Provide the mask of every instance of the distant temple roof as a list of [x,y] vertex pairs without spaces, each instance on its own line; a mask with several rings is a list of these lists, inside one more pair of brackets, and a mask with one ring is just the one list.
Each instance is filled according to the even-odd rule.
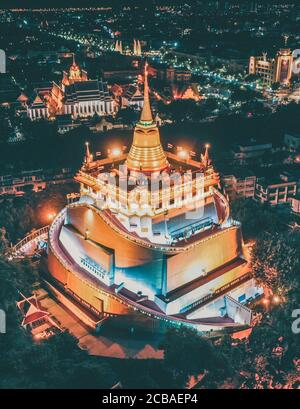
[[65,88],[65,103],[68,104],[79,102],[87,101],[91,101],[97,99],[104,99],[109,98],[109,94],[106,82],[95,80],[87,80],[89,81],[76,82],[70,85]]
[[33,109],[43,108],[47,108],[47,105],[45,100],[42,95],[41,95],[38,93],[34,93],[31,97],[29,101],[30,103],[30,108]]
[[124,95],[125,98],[131,101],[139,101],[143,100],[143,96],[138,86],[132,85],[130,85],[125,92]]
[[86,81],[88,80],[88,76],[86,71],[81,69],[79,65],[78,65],[75,60],[75,56],[73,53],[73,61],[69,69],[69,71],[64,71],[63,74],[63,78],[62,82],[64,86],[70,85],[76,82]]

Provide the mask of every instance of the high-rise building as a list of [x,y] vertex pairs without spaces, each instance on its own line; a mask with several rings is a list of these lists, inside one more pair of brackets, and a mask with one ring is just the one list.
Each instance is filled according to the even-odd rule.
[[57,297],[85,322],[95,328],[108,319],[117,325],[141,326],[155,330],[161,330],[168,326],[189,326],[203,332],[250,324],[252,311],[244,305],[247,300],[252,299],[263,292],[255,284],[249,271],[247,253],[243,244],[240,224],[231,218],[229,204],[220,190],[220,178],[210,159],[208,144],[199,160],[191,159],[188,151],[181,149],[174,153],[164,150],[160,140],[160,134],[152,115],[149,96],[147,67],[145,71],[144,102],[140,118],[134,130],[133,142],[128,154],[120,147],[111,147],[107,158],[95,161],[87,143],[84,164],[75,178],[80,184],[80,200],[71,203],[57,215],[49,230],[48,268],[51,275],[49,286]]
[[293,54],[290,48],[284,48],[279,50],[275,58],[267,58],[267,54],[265,53],[261,56],[256,56],[258,57],[251,56],[249,62],[249,75],[256,75],[262,78],[263,85],[270,86],[274,83],[278,83],[284,85],[289,85],[292,75]]

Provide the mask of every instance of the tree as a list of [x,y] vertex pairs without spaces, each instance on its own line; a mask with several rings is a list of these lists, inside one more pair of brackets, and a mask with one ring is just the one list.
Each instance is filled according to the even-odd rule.
[[9,245],[9,240],[7,238],[7,233],[5,227],[0,227],[0,254],[2,254],[8,249]]
[[285,295],[298,286],[300,266],[300,256],[299,251],[293,239],[292,235],[275,233],[271,234],[267,233],[258,238],[252,250],[251,259],[251,267],[253,275],[258,283],[270,289],[274,292],[281,295]]
[[231,211],[233,218],[241,222],[242,226],[243,234],[246,239],[254,239],[259,236],[263,232],[281,232],[287,228],[285,224],[286,220],[285,216],[279,215],[274,209],[267,205],[263,205],[256,202],[251,199],[246,200],[244,199],[239,199],[231,202]]
[[257,92],[255,90],[251,90],[247,89],[236,88],[233,92],[231,96],[232,101],[249,102],[253,101],[254,100],[259,96]]
[[29,192],[22,197],[2,199],[0,210],[0,238],[2,233],[2,240],[0,243],[0,251],[10,242],[14,243],[33,229],[47,225],[49,222],[49,214],[57,214],[66,204],[66,195],[74,190],[74,186],[71,182],[70,184],[49,186],[47,190],[36,193],[34,192]]
[[118,111],[116,118],[117,120],[121,120],[123,124],[129,125],[129,126],[134,124],[137,120],[138,118],[138,114],[133,108],[129,107]]
[[275,91],[279,89],[280,87],[280,83],[273,83],[271,87],[273,91]]
[[223,354],[219,354],[214,348],[211,342],[198,335],[196,331],[191,329],[181,328],[179,329],[170,329],[166,334],[161,346],[164,351],[165,364],[172,369],[174,377],[181,386],[182,387],[186,384],[188,377],[192,375],[198,375],[206,371],[210,371],[212,378],[217,381],[223,379],[229,368],[228,368],[226,359]]

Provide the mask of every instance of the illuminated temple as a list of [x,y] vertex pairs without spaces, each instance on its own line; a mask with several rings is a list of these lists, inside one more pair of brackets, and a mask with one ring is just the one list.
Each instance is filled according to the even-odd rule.
[[261,290],[255,284],[249,273],[246,251],[243,244],[240,224],[231,218],[228,201],[221,191],[219,176],[212,164],[207,145],[199,160],[192,160],[186,151],[174,153],[164,151],[160,139],[159,131],[153,119],[149,99],[147,71],[145,70],[144,103],[140,119],[134,130],[133,141],[128,154],[113,148],[108,158],[94,161],[87,143],[84,163],[75,178],[80,184],[80,196],[58,214],[49,230],[48,256],[49,286],[60,300],[87,324],[94,328],[100,327],[107,320],[119,326],[123,325],[161,330],[169,326],[190,326],[202,332],[249,325],[251,321],[251,311],[245,304],[261,294]]

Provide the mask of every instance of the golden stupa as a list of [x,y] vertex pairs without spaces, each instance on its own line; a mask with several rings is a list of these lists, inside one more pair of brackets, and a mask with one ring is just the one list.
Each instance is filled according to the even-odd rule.
[[144,94],[144,103],[140,119],[135,128],[134,133],[133,142],[127,158],[127,166],[129,170],[145,172],[151,172],[160,171],[169,166],[167,159],[161,144],[158,127],[153,119],[150,105],[149,96],[148,74],[147,69],[147,63],[145,67]]

